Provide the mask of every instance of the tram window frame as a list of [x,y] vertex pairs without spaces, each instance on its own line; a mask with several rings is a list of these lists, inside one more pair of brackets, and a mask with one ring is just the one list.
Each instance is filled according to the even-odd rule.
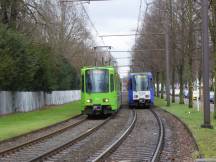
[[132,90],[132,79],[130,77],[129,82],[129,90]]
[[114,90],[114,75],[112,74],[110,74],[110,92],[113,92]]
[[83,93],[84,91],[84,83],[85,85],[84,80],[84,75],[82,73],[81,80],[82,80],[81,87]]
[[151,77],[149,80],[149,89],[152,89],[153,87],[153,79]]

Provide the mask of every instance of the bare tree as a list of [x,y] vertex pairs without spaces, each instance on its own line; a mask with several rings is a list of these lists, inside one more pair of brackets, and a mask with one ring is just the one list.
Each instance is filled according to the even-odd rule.
[[[162,34],[164,30],[163,25],[166,19],[164,11],[168,10],[169,14],[170,24],[169,23],[170,39],[171,66],[172,80],[172,101],[175,102],[175,91],[174,91],[176,83],[180,83],[180,104],[184,103],[184,85],[188,85],[186,84],[189,83],[189,94],[190,98],[189,107],[192,107],[193,91],[193,83],[196,77],[201,77],[200,67],[201,63],[200,39],[201,39],[200,29],[200,25],[201,21],[199,11],[199,6],[194,1],[190,0],[177,0],[173,1],[169,0],[154,0],[150,12],[147,16],[140,32],[142,34],[136,42],[136,47],[133,49],[164,49],[165,41],[163,37],[157,37],[150,33],[156,33],[161,32]],[[165,51],[155,52],[149,50],[148,52],[138,53],[134,52],[134,63],[142,65],[143,69],[141,70],[149,70],[153,72],[156,79],[157,89],[159,89],[159,84],[161,83],[163,88],[164,80],[163,76],[164,70],[164,65]],[[159,90],[155,93],[159,96]]]

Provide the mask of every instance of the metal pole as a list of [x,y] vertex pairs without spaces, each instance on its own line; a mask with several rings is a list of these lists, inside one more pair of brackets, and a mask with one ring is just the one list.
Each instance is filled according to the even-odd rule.
[[[200,94],[199,89],[199,79],[197,77],[196,83],[196,87],[197,93]],[[198,95],[199,97],[197,97],[197,109],[199,112],[200,107],[199,109],[200,106],[199,96],[201,99],[200,95]]]
[[96,55],[95,58],[95,66],[97,66],[97,47],[94,47],[95,55]]
[[169,21],[168,12],[165,13],[167,13],[166,20],[165,29],[166,27],[165,31],[166,29],[165,33],[166,31],[165,36],[165,42],[166,58],[166,94],[167,106],[170,106],[170,74],[169,76],[170,72],[170,68],[169,53]]
[[202,0],[202,45],[203,51],[202,49],[203,55],[203,87],[204,105],[204,122],[202,126],[200,127],[207,128],[212,128],[210,121],[210,110],[209,93],[209,44],[208,27],[208,1],[206,0]]

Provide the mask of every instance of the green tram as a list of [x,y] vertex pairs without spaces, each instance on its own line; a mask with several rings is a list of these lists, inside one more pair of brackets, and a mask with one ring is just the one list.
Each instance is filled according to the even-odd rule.
[[121,105],[121,82],[118,74],[115,68],[111,66],[107,66],[105,67],[85,67],[81,69],[81,102],[82,114],[90,115],[111,114],[117,112]]

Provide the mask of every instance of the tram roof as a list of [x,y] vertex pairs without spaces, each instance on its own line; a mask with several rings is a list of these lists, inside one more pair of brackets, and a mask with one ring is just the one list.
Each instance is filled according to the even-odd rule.
[[114,69],[116,69],[112,66],[91,66],[87,67],[83,67],[82,69],[111,69],[109,70]]
[[147,75],[152,76],[152,73],[150,72],[139,72],[137,73],[130,73],[130,75],[143,75],[143,74]]

